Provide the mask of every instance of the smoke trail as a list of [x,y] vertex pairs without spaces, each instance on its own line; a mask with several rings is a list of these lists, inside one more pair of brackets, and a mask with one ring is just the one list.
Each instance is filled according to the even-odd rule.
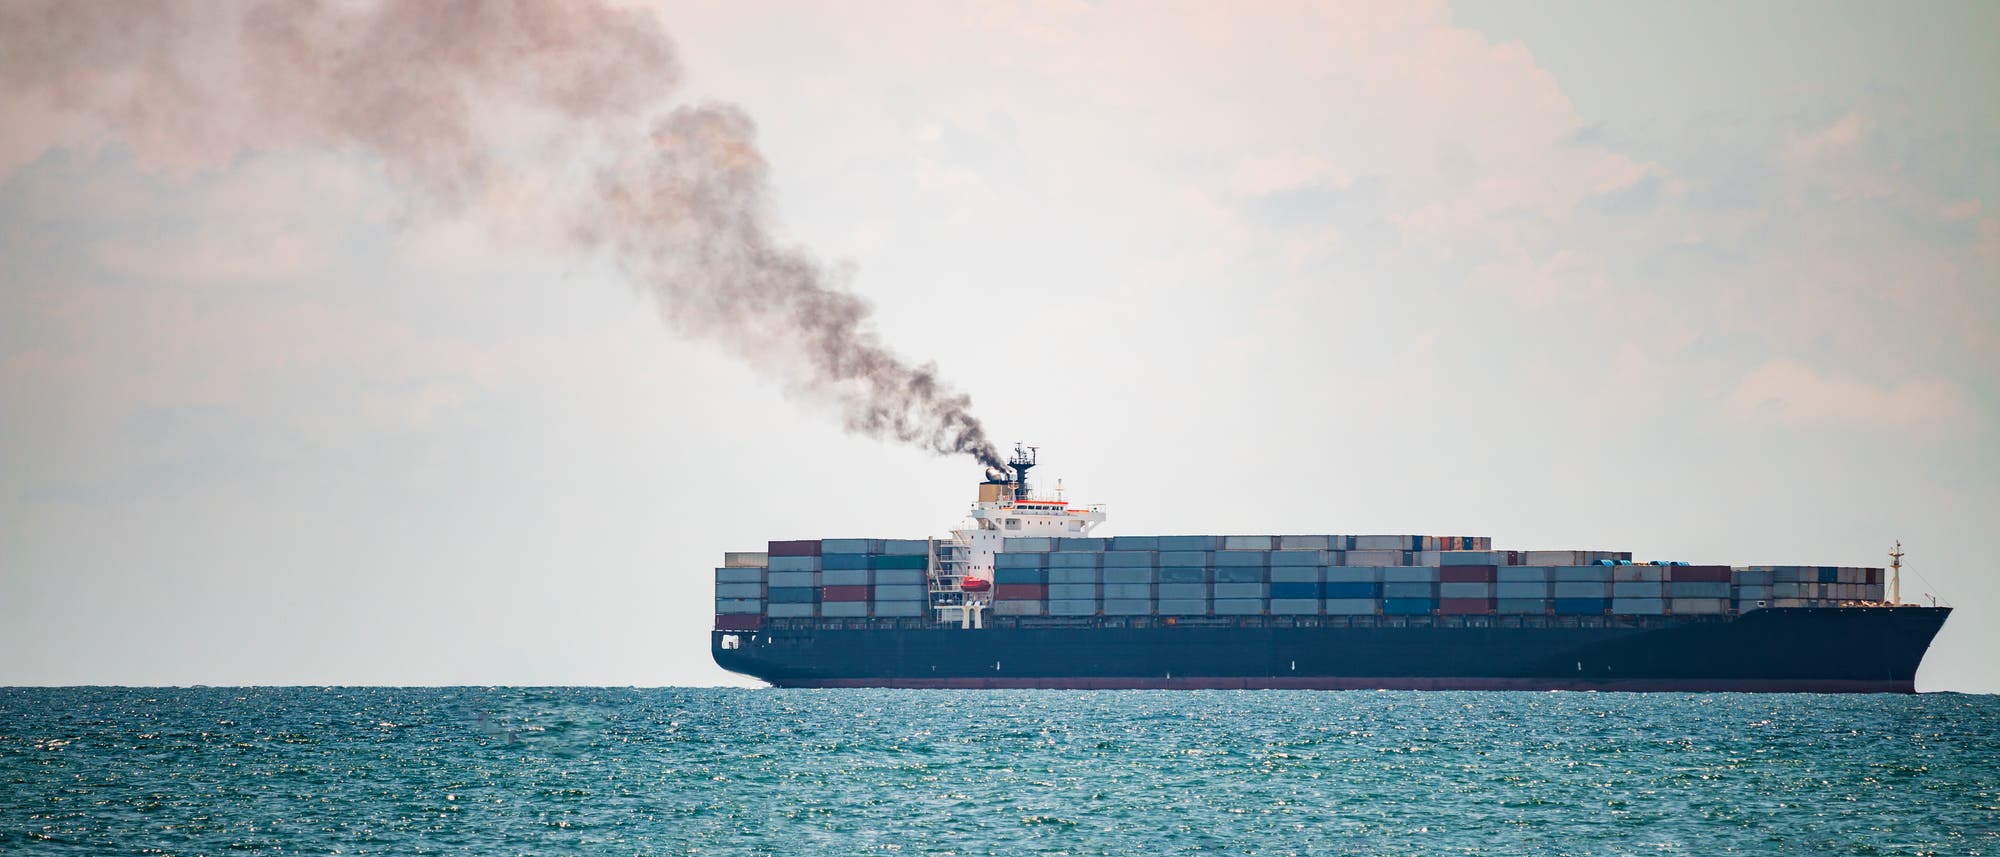
[[[890,351],[869,327],[870,308],[803,249],[785,246],[771,233],[767,165],[756,147],[754,123],[733,106],[709,104],[660,111],[680,79],[674,44],[651,15],[590,0],[394,0],[360,5],[281,0],[242,5],[198,0],[6,0],[0,3],[0,88],[11,113],[29,118],[0,130],[0,176],[50,147],[108,136],[125,143],[145,165],[184,172],[218,164],[249,150],[300,147],[352,148],[378,156],[391,177],[448,208],[462,206],[495,183],[582,157],[603,165],[593,184],[545,203],[566,215],[573,240],[608,251],[637,287],[655,297],[664,320],[681,332],[714,340],[782,383],[788,394],[832,405],[849,431],[1005,466],[964,396],[947,387],[932,364],[912,365]],[[539,135],[523,141],[517,130],[528,119]]]

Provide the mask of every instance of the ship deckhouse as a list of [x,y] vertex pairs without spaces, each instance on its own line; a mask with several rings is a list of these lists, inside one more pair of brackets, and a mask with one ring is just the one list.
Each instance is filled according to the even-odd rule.
[[990,471],[988,480],[980,484],[978,499],[969,512],[966,525],[954,530],[951,543],[938,552],[939,562],[932,581],[933,606],[941,621],[972,627],[980,626],[980,613],[990,601],[995,554],[1001,552],[1006,538],[1044,537],[1049,538],[1083,538],[1107,517],[1101,507],[1073,505],[1061,498],[1035,497],[1028,480],[1028,471],[1037,464],[1037,448],[1017,445],[1014,457],[1008,462],[1012,472]]

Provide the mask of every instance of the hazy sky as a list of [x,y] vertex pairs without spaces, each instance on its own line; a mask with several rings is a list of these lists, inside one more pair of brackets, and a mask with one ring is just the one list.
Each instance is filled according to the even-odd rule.
[[[876,329],[903,356],[936,362],[999,439],[1041,444],[1045,476],[1111,511],[1103,534],[1403,532],[1490,534],[1501,548],[1603,548],[1698,562],[1882,565],[1895,538],[1908,550],[1907,598],[1934,592],[1957,608],[1918,677],[1922,690],[2000,691],[2000,547],[2000,60],[2000,4],[1615,4],[1417,4],[724,4],[656,9],[678,46],[685,83],[667,104],[732,101],[756,119],[782,235],[825,262],[877,308]],[[660,317],[616,267],[553,236],[535,191],[573,178],[578,164],[515,142],[495,117],[504,183],[451,206],[419,201],[394,169],[362,148],[274,142],[177,161],[12,90],[0,82],[0,431],[0,683],[738,684],[707,658],[711,572],[724,550],[758,550],[767,538],[940,536],[960,520],[981,474],[970,462],[845,435],[836,416]]]

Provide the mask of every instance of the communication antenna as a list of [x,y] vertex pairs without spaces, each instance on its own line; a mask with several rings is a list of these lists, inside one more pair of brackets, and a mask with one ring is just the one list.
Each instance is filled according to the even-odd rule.
[[1889,602],[1893,605],[1900,605],[1900,577],[1901,559],[1905,555],[1901,548],[1900,540],[1896,540],[1894,548],[1889,554],[1892,560],[1889,596]]

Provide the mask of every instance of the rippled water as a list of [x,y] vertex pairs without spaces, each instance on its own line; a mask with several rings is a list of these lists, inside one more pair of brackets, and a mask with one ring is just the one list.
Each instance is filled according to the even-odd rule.
[[1317,692],[800,691],[465,688],[441,689],[101,689],[0,689],[0,853],[680,854],[915,853],[961,854],[1736,853],[2000,853],[2000,697]]

